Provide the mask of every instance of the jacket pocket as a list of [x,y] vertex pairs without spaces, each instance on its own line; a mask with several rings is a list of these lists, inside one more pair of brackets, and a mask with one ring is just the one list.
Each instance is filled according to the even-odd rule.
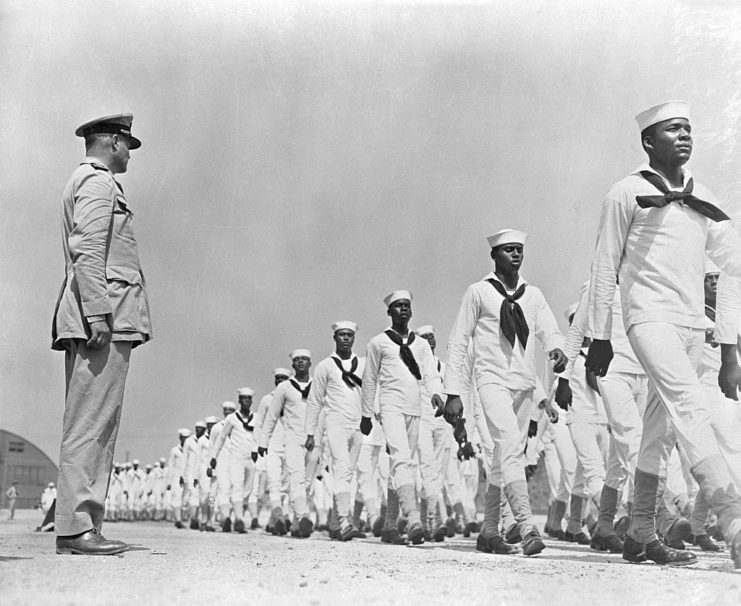
[[147,316],[144,288],[141,273],[133,268],[117,266],[107,266],[106,271],[108,283],[108,297],[112,308],[113,328],[114,332],[137,332],[148,333],[149,320]]
[[136,269],[127,267],[107,265],[106,270],[106,276],[108,281],[118,281],[133,285],[142,284],[143,280],[140,271]]

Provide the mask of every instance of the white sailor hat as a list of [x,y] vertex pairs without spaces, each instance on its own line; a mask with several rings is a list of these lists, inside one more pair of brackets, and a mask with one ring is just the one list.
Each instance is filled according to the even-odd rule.
[[248,387],[243,387],[238,390],[238,395],[241,396],[254,396],[254,390]]
[[355,333],[358,329],[358,325],[354,322],[347,320],[341,320],[343,321],[338,321],[332,324],[331,328],[333,333],[339,330],[345,329],[350,330]]
[[124,464],[124,467],[128,468],[132,467],[132,463],[130,461],[126,461]]
[[218,423],[219,419],[217,417],[213,416],[209,416],[204,419],[206,425],[212,424],[211,425]]
[[435,334],[435,331],[433,325],[424,325],[419,327],[414,330],[414,333],[419,336],[426,334]]
[[137,459],[134,459],[132,462],[133,465],[139,465],[140,463],[141,462]]
[[571,315],[575,314],[576,311],[579,305],[579,302],[574,302],[567,307],[564,312],[564,317],[568,322],[571,316]]
[[284,376],[288,377],[291,376],[291,371],[288,369],[282,367],[278,367],[273,369],[274,378],[276,376]]
[[231,401],[226,401],[222,403],[222,409],[227,410],[225,409],[230,409],[233,411],[235,411],[237,407],[235,403]]
[[409,300],[411,302],[413,298],[412,293],[408,290],[396,290],[387,295],[383,300],[384,304],[388,307],[396,301],[403,299]]
[[166,459],[163,457],[162,456],[159,460],[160,463],[166,463]]
[[47,486],[48,487],[53,488],[55,486],[54,482],[49,482]]
[[640,133],[651,126],[660,122],[674,118],[684,118],[690,121],[690,109],[689,104],[685,101],[678,101],[670,101],[655,105],[636,115],[635,119],[638,124]]
[[191,431],[187,428],[180,428],[178,431],[179,436],[182,437],[186,438],[190,436],[191,435]]
[[114,468],[121,468],[122,466],[122,464],[118,462],[114,462],[113,464]]
[[152,465],[150,464],[146,464],[145,468],[149,470],[153,469],[152,468]]
[[706,257],[705,262],[704,271],[705,275],[710,274],[720,274],[720,269],[713,261]]
[[511,229],[504,229],[486,238],[491,249],[506,244],[520,244],[524,245],[528,236],[528,234],[522,231]]
[[79,126],[75,131],[75,136],[84,137],[95,133],[116,134],[122,134],[128,136],[130,141],[129,149],[133,150],[141,147],[141,141],[130,133],[133,120],[133,115],[130,113],[119,114],[97,118],[89,121]]
[[289,354],[290,359],[292,360],[298,357],[306,357],[310,359],[311,358],[311,354],[310,350],[306,349],[300,349],[302,348],[294,350]]
[[201,428],[206,429],[206,423],[202,420],[200,420],[195,423],[195,428]]

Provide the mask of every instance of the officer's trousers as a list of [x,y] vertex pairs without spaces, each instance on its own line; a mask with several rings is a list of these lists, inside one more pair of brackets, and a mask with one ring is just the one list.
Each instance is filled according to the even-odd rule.
[[65,355],[66,395],[59,463],[58,492],[55,519],[55,529],[58,536],[76,535],[101,526],[119,425],[132,344],[126,341],[115,341],[100,349],[89,348],[84,340],[74,339],[69,342]]

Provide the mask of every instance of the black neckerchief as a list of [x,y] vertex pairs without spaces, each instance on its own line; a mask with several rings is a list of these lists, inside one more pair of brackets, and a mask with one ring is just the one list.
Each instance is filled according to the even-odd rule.
[[362,379],[355,374],[358,366],[358,360],[357,356],[353,356],[351,363],[351,367],[349,371],[345,370],[341,360],[337,357],[331,355],[331,358],[341,372],[343,381],[350,389],[354,389],[356,387],[362,387]]
[[662,208],[674,201],[680,201],[700,214],[716,222],[730,220],[730,217],[712,203],[700,199],[693,195],[693,178],[689,179],[682,192],[669,190],[664,181],[659,175],[651,171],[643,170],[640,175],[664,195],[642,195],[636,196],[636,201],[641,208],[648,208],[653,207]]
[[239,421],[242,425],[245,430],[249,432],[254,432],[254,427],[250,424],[254,416],[250,413],[246,421],[237,410],[235,412],[236,416]]
[[311,386],[312,384],[311,379],[307,384],[306,388],[302,389],[299,384],[294,378],[289,379],[292,386],[300,393],[303,400],[307,399],[309,395]]
[[529,328],[522,309],[517,300],[522,297],[525,291],[526,285],[524,282],[511,296],[507,291],[503,284],[497,280],[491,279],[486,279],[504,299],[500,308],[500,326],[503,334],[513,348],[515,343],[515,337],[517,337],[525,350],[529,333]]
[[392,341],[400,347],[400,358],[417,380],[421,380],[421,373],[419,367],[409,346],[415,341],[415,334],[410,331],[407,343],[404,343],[403,337],[391,329],[389,329],[384,332]]

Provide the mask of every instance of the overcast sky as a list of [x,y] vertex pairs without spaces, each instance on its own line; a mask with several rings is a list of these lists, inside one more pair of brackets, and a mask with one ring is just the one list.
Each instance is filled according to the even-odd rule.
[[94,117],[124,111],[134,112],[133,132],[143,141],[120,180],[135,214],[135,229],[150,293],[155,340],[133,352],[116,458],[156,459],[175,443],[177,429],[220,410],[221,401],[236,399],[236,388],[251,385],[261,397],[271,386],[271,368],[289,365],[288,352],[300,346],[313,350],[315,363],[331,351],[331,322],[350,318],[360,324],[356,350],[388,325],[382,299],[391,289],[408,288],[415,294],[413,323],[437,326],[441,356],[464,288],[490,270],[485,237],[507,226],[530,232],[523,275],[543,290],[563,327],[562,310],[575,299],[588,272],[602,197],[610,185],[644,160],[633,115],[656,102],[677,98],[691,101],[696,145],[690,168],[738,217],[741,197],[738,142],[741,113],[741,9],[734,1],[610,1],[380,2],[60,1],[0,0],[0,339],[0,427],[31,439],[57,461],[64,396],[63,354],[49,350],[51,315],[64,272],[59,223],[60,197],[68,177],[85,154],[82,140],[73,136],[76,126]]

